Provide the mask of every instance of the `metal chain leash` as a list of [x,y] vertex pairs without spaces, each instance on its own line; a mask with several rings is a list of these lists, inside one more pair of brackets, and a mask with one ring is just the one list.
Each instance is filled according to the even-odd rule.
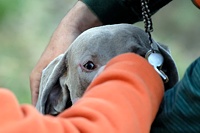
[[156,43],[154,42],[153,41],[151,34],[152,31],[153,33],[153,25],[151,17],[150,10],[148,6],[148,4],[149,0],[141,0],[142,13],[144,24],[145,31],[148,35],[149,39],[149,43],[151,47],[152,52],[159,52],[158,48]]
[[146,53],[145,57],[148,61],[154,68],[163,79],[166,84],[169,80],[168,76],[162,71],[162,67],[164,60],[164,59],[158,48],[157,43],[152,39],[151,32],[153,32],[153,25],[150,12],[148,5],[149,0],[148,1],[147,3],[147,0],[141,0],[142,15],[143,17],[145,31],[148,35],[149,40],[149,44],[151,47],[151,49]]
[[142,13],[144,24],[145,32],[148,34],[149,38],[149,42],[151,45],[152,41],[151,32],[153,32],[153,25],[150,13],[150,10],[149,9],[147,0],[141,0]]

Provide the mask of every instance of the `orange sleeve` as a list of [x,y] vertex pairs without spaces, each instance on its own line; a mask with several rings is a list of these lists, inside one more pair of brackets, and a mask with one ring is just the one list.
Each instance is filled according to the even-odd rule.
[[80,132],[87,133],[91,132],[100,133],[149,133],[151,125],[157,113],[164,91],[164,87],[161,79],[152,66],[150,66],[146,60],[135,54],[129,53],[131,54],[124,54],[116,57],[109,62],[105,69],[91,84],[82,98],[70,108],[66,110],[58,116],[56,117],[46,115],[46,116],[41,115],[32,105],[19,105],[16,99],[12,93],[4,89],[0,89],[0,133],[9,133],[13,132],[18,133],[76,133]]

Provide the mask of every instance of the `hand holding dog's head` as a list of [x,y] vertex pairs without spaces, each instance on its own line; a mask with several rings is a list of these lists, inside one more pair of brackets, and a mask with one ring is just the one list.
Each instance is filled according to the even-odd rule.
[[[43,73],[41,81],[38,101],[36,106],[39,111],[44,114],[50,114],[55,115],[61,112],[66,108],[70,106],[79,98],[82,96],[85,90],[91,82],[97,73],[99,69],[103,66],[112,58],[120,54],[129,52],[133,52],[138,54],[144,57],[147,52],[150,48],[148,37],[146,33],[141,29],[129,24],[119,24],[117,25],[111,25],[93,28],[88,30],[84,32],[74,41],[66,52],[58,57],[47,66]],[[169,78],[169,82],[165,85],[165,89],[171,88],[178,80],[178,76],[177,72],[176,67],[167,49],[160,45],[158,47],[164,58],[163,70],[167,74]]]

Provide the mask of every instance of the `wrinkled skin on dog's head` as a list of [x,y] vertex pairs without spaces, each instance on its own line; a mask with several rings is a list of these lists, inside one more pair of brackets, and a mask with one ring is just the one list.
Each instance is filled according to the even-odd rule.
[[[150,48],[148,37],[146,33],[141,29],[129,24],[119,24],[115,25],[111,25],[98,27],[90,29],[82,33],[71,45],[65,53],[61,55],[51,62],[43,72],[42,79],[41,79],[39,96],[38,101],[36,107],[41,113],[46,114],[57,115],[65,109],[69,107],[78,99],[82,96],[84,92],[95,76],[100,68],[106,64],[110,59],[120,54],[129,52],[133,52],[142,56],[145,57],[145,55]],[[169,51],[164,46],[158,45],[160,51],[164,58],[163,70],[169,78],[169,82],[165,84],[165,89],[171,88],[178,80],[178,76],[177,72],[176,67],[173,60],[170,55]]]

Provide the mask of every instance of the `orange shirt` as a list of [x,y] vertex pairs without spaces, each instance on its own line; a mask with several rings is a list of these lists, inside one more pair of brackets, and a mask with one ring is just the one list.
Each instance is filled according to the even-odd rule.
[[105,69],[90,85],[81,99],[70,108],[66,110],[57,117],[46,115],[47,116],[41,115],[32,105],[19,105],[14,95],[9,91],[5,89],[0,89],[0,133],[79,133],[77,132],[86,133],[148,133],[158,110],[164,91],[162,80],[150,64],[143,58],[135,54],[130,53],[118,56],[113,59],[107,64]]

